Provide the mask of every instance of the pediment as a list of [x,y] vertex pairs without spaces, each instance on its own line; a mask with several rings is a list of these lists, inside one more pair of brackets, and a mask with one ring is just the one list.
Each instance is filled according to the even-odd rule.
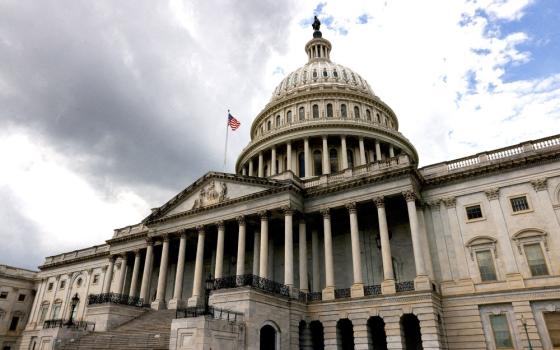
[[162,206],[154,210],[143,222],[147,222],[172,216],[186,212],[200,210],[233,201],[240,198],[249,196],[275,188],[286,185],[278,181],[230,174],[212,172],[207,174],[182,191]]

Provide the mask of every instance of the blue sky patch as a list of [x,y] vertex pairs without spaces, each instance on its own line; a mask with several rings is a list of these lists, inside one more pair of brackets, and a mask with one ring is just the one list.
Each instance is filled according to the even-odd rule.
[[370,16],[365,13],[363,14],[362,15],[358,17],[358,23],[361,24],[367,24],[369,19],[370,18],[371,18]]

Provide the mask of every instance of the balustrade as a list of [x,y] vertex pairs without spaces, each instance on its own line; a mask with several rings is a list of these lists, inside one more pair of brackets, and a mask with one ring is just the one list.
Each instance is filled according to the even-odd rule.
[[111,303],[115,304],[132,306],[141,307],[143,306],[143,299],[139,297],[136,297],[123,294],[113,293],[103,293],[99,294],[90,294],[88,297],[88,305],[94,305],[98,304]]

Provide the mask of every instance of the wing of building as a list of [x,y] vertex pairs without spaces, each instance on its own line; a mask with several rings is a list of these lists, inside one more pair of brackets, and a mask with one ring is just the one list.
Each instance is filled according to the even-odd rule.
[[331,44],[317,29],[305,48],[309,61],[281,81],[269,102],[252,122],[250,142],[238,157],[235,174],[209,172],[137,224],[115,230],[113,237],[101,245],[49,257],[40,268],[36,298],[21,343],[20,349],[68,349],[123,348],[222,349],[460,349],[557,349],[560,345],[560,139],[558,135],[419,168],[417,150],[399,130],[398,117],[357,72],[331,61]]

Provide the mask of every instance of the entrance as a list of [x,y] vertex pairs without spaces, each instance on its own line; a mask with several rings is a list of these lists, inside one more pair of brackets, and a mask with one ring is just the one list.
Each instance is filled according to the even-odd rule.
[[274,328],[270,325],[266,325],[261,328],[260,333],[260,350],[276,350],[276,332]]
[[423,350],[422,344],[420,328],[419,320],[415,315],[411,314],[406,314],[401,317],[401,330],[403,338],[403,345],[405,350]]
[[370,339],[369,340],[372,345],[373,350],[387,350],[386,334],[385,329],[385,325],[383,319],[380,317],[376,316],[372,317],[368,320],[368,331]]
[[352,322],[348,319],[342,319],[338,321],[337,326],[338,350],[354,350],[354,345],[353,326]]

